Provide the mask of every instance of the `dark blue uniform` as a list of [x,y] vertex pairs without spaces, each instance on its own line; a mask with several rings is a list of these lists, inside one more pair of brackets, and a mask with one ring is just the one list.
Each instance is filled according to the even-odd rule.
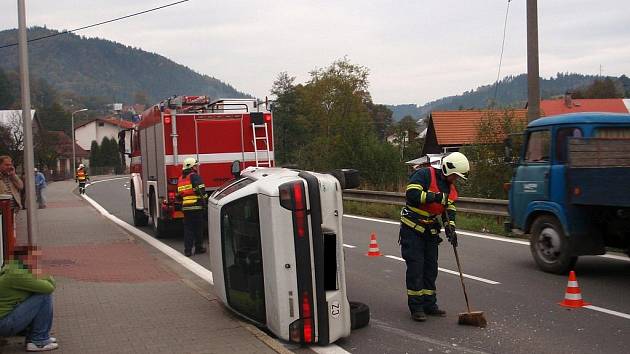
[[[442,215],[432,215],[419,208],[424,205],[430,203],[440,203],[439,194],[428,191],[431,184],[431,167],[419,169],[411,175],[406,192],[406,205],[401,212],[400,243],[402,256],[407,265],[406,276],[406,283],[409,308],[412,314],[418,312],[430,312],[438,309],[436,299],[436,281],[438,269],[438,244],[442,241],[439,235],[441,228],[438,218]],[[450,191],[450,185],[441,171],[436,169],[435,174],[439,191],[448,195]],[[455,217],[455,206],[449,201],[446,210],[452,225],[454,225]]]
[[184,218],[183,222],[184,226],[184,254],[189,257],[192,253],[193,243],[195,247],[195,253],[203,253],[206,251],[203,245],[204,241],[203,234],[204,229],[205,213],[203,205],[207,197],[205,190],[205,185],[201,177],[194,171],[185,171],[180,180],[184,179],[189,176],[190,180],[195,195],[195,203],[189,206],[184,205],[183,208]]

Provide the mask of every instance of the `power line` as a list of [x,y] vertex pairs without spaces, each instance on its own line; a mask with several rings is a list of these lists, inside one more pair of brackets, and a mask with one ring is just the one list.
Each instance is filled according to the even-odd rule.
[[495,90],[493,99],[493,103],[496,103],[496,100],[498,89],[500,75],[504,50],[506,34],[507,25],[509,10],[509,8],[511,0],[508,0],[507,7],[504,24],[503,35],[501,50],[499,65],[497,74],[497,78],[495,82]]
[[[116,18],[93,24],[81,27],[74,29],[56,33],[32,39],[31,39],[26,42],[32,42],[41,40],[57,36],[75,32],[94,27],[114,22],[128,18],[140,15],[154,11],[180,4],[190,0],[182,0],[176,2],[153,8],[135,13]],[[17,42],[11,44],[0,46],[0,49],[16,46],[19,44]]]

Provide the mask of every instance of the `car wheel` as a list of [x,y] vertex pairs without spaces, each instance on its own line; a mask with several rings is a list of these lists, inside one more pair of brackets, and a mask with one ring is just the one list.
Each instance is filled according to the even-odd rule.
[[531,229],[530,246],[531,253],[539,268],[546,272],[558,274],[565,274],[575,266],[578,257],[571,255],[571,240],[565,236],[564,231],[555,217],[548,215],[543,215],[535,219]]
[[350,305],[351,329],[353,330],[365,327],[369,323],[370,317],[370,313],[369,308],[366,304],[358,302],[352,302],[351,300]]
[[154,236],[159,239],[167,237],[167,228],[165,223],[160,218],[157,210],[157,206],[155,204],[155,197],[154,192],[150,192],[150,202],[149,200],[150,206],[150,215],[153,232]]

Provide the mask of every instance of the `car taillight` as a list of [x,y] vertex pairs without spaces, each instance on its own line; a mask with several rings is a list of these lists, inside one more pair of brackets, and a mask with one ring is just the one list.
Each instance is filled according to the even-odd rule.
[[309,293],[305,291],[302,294],[300,301],[300,308],[301,318],[290,324],[289,329],[289,337],[292,342],[305,343],[313,343],[314,339],[314,324],[312,314],[312,302]]
[[176,193],[174,192],[168,192],[168,201],[170,202],[174,201],[176,197]]
[[270,123],[271,121],[271,114],[264,114],[264,119],[265,123]]
[[309,294],[305,291],[302,295],[302,309],[303,329],[303,337],[305,343],[311,343],[313,340],[313,327],[311,306],[311,302]]

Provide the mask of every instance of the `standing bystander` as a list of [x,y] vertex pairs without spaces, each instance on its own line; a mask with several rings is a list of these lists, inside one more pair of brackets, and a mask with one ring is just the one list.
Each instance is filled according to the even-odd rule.
[[0,174],[2,178],[2,183],[0,183],[0,194],[12,195],[12,207],[16,213],[22,208],[20,192],[24,187],[22,180],[17,176],[11,156],[2,155],[4,156],[0,156]]
[[43,173],[36,168],[34,169],[35,173],[35,182],[36,192],[38,207],[40,209],[46,208],[46,201],[44,193],[43,189],[44,190],[47,186],[46,179]]

